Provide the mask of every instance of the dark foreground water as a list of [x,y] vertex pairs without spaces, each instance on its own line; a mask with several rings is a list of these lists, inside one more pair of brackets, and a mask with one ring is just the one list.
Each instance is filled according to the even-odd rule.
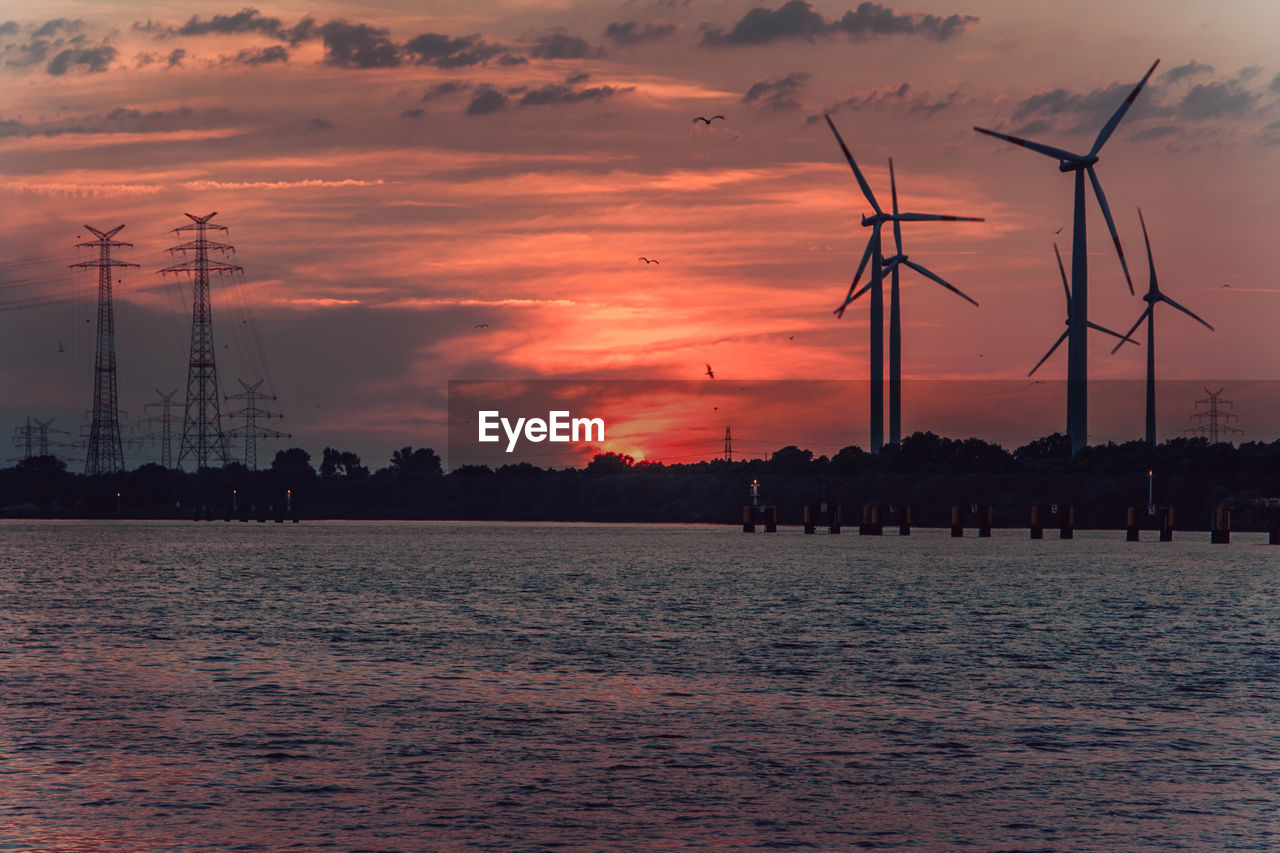
[[932,530],[908,538],[742,534],[732,528],[382,523],[0,523],[0,850],[439,850],[558,851],[788,848],[1001,851],[1280,850],[1280,550],[1244,534],[1225,547],[1188,532],[1171,544],[1122,542],[1118,532],[1031,542],[1023,531],[958,541]]

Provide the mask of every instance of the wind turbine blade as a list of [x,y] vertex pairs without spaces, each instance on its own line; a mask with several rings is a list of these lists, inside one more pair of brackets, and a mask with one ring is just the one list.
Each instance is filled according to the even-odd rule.
[[884,265],[882,268],[883,272],[887,273],[897,268],[899,264],[906,260],[906,256],[899,254],[885,261]]
[[1033,368],[1028,372],[1028,377],[1034,374],[1038,369],[1056,350],[1069,336],[1069,329],[1061,334],[1055,343]]
[[1149,313],[1154,309],[1151,303],[1146,308],[1135,323],[1122,338],[1121,342],[1116,345],[1111,352],[1113,354],[1118,351],[1126,340],[1131,340],[1131,336],[1138,328],[1147,317]]
[[1018,145],[1056,159],[1074,162],[1082,160],[1080,156],[1066,150],[990,130],[974,126],[974,130]]
[[851,153],[836,128],[829,115],[824,114],[825,119],[833,132],[845,156],[853,171],[862,191],[874,210],[878,214],[883,212],[877,202],[869,186],[858,167]]
[[837,318],[842,318],[844,312],[850,304],[854,302],[869,290],[874,282],[869,281],[856,291],[851,293],[839,307],[833,311]]
[[1199,322],[1211,330],[1215,328],[1203,319],[1165,294],[1161,293],[1158,298],[1158,301],[1163,301],[1186,314]]
[[895,223],[899,221],[908,222],[945,221],[968,221],[981,222],[986,220],[984,218],[914,213],[902,213],[894,215]]
[[873,238],[868,243],[843,303],[834,312],[838,318],[842,316],[845,308],[861,294],[866,288],[855,293],[858,282],[867,265],[873,252],[874,241],[878,233],[878,229],[873,229]]
[[1086,325],[1090,328],[1121,339],[1122,343],[1127,342],[1138,346],[1138,342],[1119,333],[1089,321]]
[[1154,293],[1158,294],[1159,292],[1157,276],[1155,270],[1153,256],[1144,219],[1140,208],[1137,209],[1140,217],[1149,265],[1149,294]]
[[979,303],[943,279],[922,266],[904,258],[903,262],[912,269],[936,282],[965,299],[977,307]]
[[1061,256],[1056,243],[1053,245],[1066,297],[1068,322],[1070,318],[1071,306],[1071,298],[1070,289]]
[[1130,293],[1134,294],[1134,290],[1127,264],[1114,221],[1100,183],[1092,166],[1088,166],[1087,170],[1100,206],[1109,229],[1123,269]]
[[891,182],[892,206],[894,217],[893,228],[896,251],[898,255],[903,255],[900,221],[898,217],[899,210],[896,189],[896,181],[894,173],[892,158],[889,158],[889,166]]
[[1113,132],[1120,121],[1132,104],[1160,61],[1158,58],[1134,89],[1104,126],[1100,132],[1088,155],[1091,158],[1095,156]]

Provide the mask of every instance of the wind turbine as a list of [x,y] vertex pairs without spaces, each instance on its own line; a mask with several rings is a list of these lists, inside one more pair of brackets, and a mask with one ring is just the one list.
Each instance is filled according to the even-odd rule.
[[[905,265],[963,298],[977,307],[978,302],[923,266],[911,261],[903,250],[896,184],[892,158],[889,158],[893,212],[893,229],[896,255],[884,261],[884,270],[891,271],[890,306],[889,358],[889,440],[893,445],[901,442],[901,330],[899,278],[901,266]],[[965,217],[938,217],[944,219],[959,221],[985,221],[981,218]]]
[[[956,289],[921,266],[909,261],[901,251],[900,222],[927,221],[983,221],[972,217],[898,212],[896,200],[896,183],[893,187],[894,202],[892,214],[884,212],[829,115],[823,114],[849,164],[865,197],[875,213],[861,217],[862,226],[872,228],[872,233],[844,301],[832,313],[841,318],[848,305],[869,290],[871,295],[870,346],[870,452],[878,453],[884,442],[884,339],[883,278],[887,265],[883,257],[880,237],[882,225],[887,221],[894,224],[897,253],[893,259],[893,307],[895,318],[891,333],[897,345],[894,360],[900,364],[900,326],[897,320],[897,267],[903,263],[951,289]],[[871,279],[860,291],[857,285],[870,260],[871,264]]]
[[1146,442],[1150,445],[1156,444],[1155,409],[1154,307],[1159,302],[1165,302],[1191,317],[1213,331],[1213,327],[1203,319],[1162,292],[1159,288],[1152,253],[1145,223],[1139,207],[1139,215],[1144,237],[1149,265],[1149,285],[1147,293],[1142,297],[1148,304],[1134,325],[1124,337],[1129,338],[1145,319],[1147,323],[1146,415]]
[[[1028,373],[1028,377],[1032,376],[1038,369],[1057,349],[1068,337],[1071,332],[1072,324],[1072,301],[1071,292],[1058,248],[1055,242],[1054,249],[1066,297],[1067,314],[1066,321],[1067,328],[1048,351]],[[1137,345],[1132,339],[1090,321],[1086,321],[1085,325],[1089,328],[1108,334],[1121,339],[1121,343],[1117,345],[1117,349],[1126,342]]]
[[[1075,172],[1072,259],[1072,316],[1087,318],[1088,297],[1087,282],[1087,243],[1085,213],[1085,178],[1087,174],[1109,229],[1131,293],[1133,286],[1109,206],[1094,168],[1099,159],[1099,153],[1160,62],[1158,58],[1141,80],[1100,131],[1088,153],[1081,155],[1063,149],[978,127],[976,131],[1016,144],[1058,160],[1060,172]],[[1069,327],[1068,358],[1068,432],[1073,454],[1085,446],[1087,423],[1087,368],[1086,323],[1079,323]]]

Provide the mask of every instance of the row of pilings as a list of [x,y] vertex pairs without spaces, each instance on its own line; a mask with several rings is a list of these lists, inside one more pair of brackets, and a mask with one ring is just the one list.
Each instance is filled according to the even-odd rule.
[[[860,507],[858,530],[860,535],[883,536],[887,519],[889,528],[896,526],[899,537],[912,535],[912,507],[865,504]],[[1031,507],[1028,527],[1030,539],[1044,539],[1046,529],[1056,530],[1059,539],[1073,539],[1075,531],[1075,507],[1039,504]],[[950,520],[950,535],[954,538],[964,538],[967,530],[974,529],[980,539],[990,537],[993,526],[994,508],[989,505],[973,505],[967,515],[959,505],[952,505]],[[824,528],[829,534],[841,534],[844,520],[844,507],[824,502],[804,505],[803,533],[814,534]],[[742,506],[742,531],[753,534],[759,525],[766,532],[777,532],[777,506]],[[1229,543],[1231,532],[1231,508],[1223,503],[1213,508],[1209,540],[1215,544]],[[1174,507],[1153,507],[1161,542],[1172,542],[1174,530]],[[1128,507],[1124,527],[1126,541],[1139,541],[1142,527],[1138,507]],[[1280,510],[1272,508],[1267,513],[1266,526],[1269,544],[1280,545]]]

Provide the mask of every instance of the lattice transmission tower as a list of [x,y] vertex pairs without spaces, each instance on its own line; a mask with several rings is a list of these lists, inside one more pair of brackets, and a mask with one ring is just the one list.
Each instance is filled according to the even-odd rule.
[[146,425],[158,425],[158,429],[141,437],[146,439],[159,441],[161,446],[161,456],[160,463],[163,468],[172,468],[172,438],[176,434],[173,426],[176,419],[170,410],[176,405],[173,399],[177,393],[177,388],[167,394],[155,388],[160,400],[144,404],[144,409],[161,408],[161,414],[142,420]]
[[259,408],[256,404],[258,400],[276,400],[276,396],[263,393],[258,390],[264,380],[260,380],[251,386],[238,379],[239,384],[244,388],[242,393],[227,396],[226,400],[241,399],[246,401],[245,407],[228,413],[228,417],[244,418],[244,425],[229,431],[227,437],[244,437],[244,463],[250,471],[256,470],[256,441],[257,437],[270,438],[291,438],[290,434],[263,426],[257,426],[257,419],[283,418],[282,414]]
[[1206,437],[1210,444],[1217,444],[1227,436],[1242,434],[1243,430],[1229,424],[1238,420],[1238,416],[1232,411],[1234,405],[1232,401],[1219,398],[1224,388],[1219,388],[1217,392],[1212,392],[1207,388],[1203,388],[1208,398],[1195,401],[1196,411],[1189,418],[1198,425],[1187,430],[1187,433]]
[[24,449],[24,454],[21,459],[30,459],[37,456],[49,456],[51,445],[60,447],[64,446],[62,442],[50,440],[50,433],[66,435],[68,431],[50,428],[54,418],[45,421],[41,421],[28,416],[24,426],[15,428],[14,445]]
[[139,265],[112,259],[111,248],[133,247],[131,243],[111,239],[124,228],[123,224],[105,233],[88,225],[84,227],[98,239],[76,244],[76,248],[97,248],[98,259],[70,265],[71,268],[97,268],[99,272],[93,410],[84,473],[88,476],[124,471],[124,462],[117,399],[117,382],[112,291],[113,268]]
[[731,462],[733,453],[731,431],[731,427],[727,426],[726,427],[724,442],[723,458],[727,461]]
[[208,240],[209,230],[226,232],[228,228],[208,222],[217,214],[213,212],[203,217],[184,213],[193,223],[173,229],[175,234],[194,234],[194,239],[167,250],[172,255],[192,256],[190,260],[161,270],[161,274],[190,274],[194,285],[191,345],[183,431],[177,464],[180,469],[185,459],[193,458],[197,469],[207,467],[211,459],[225,465],[228,460],[225,436],[221,427],[220,402],[216,373],[209,277],[211,273],[221,274],[244,272],[241,267],[219,260],[211,260],[210,253],[224,257],[234,252],[233,246]]

